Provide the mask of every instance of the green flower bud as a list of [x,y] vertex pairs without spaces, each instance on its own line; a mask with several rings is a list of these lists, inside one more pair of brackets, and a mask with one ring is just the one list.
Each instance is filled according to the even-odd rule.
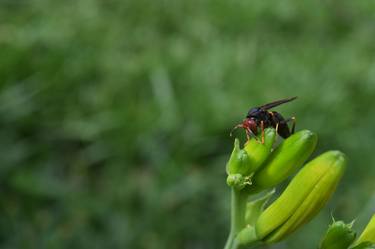
[[282,182],[299,168],[300,168],[314,150],[317,143],[317,135],[309,130],[303,130],[294,134],[285,140],[275,149],[259,171],[253,176],[253,191],[255,192],[263,189],[272,187]]
[[349,224],[345,224],[343,221],[334,221],[329,227],[320,245],[320,249],[346,249],[352,244],[355,239],[356,235],[355,231],[352,228],[353,222]]
[[260,133],[258,140],[254,139],[250,139],[245,145],[244,149],[247,153],[250,161],[251,163],[251,171],[253,172],[257,171],[271,153],[272,147],[275,141],[276,135],[276,131],[272,128],[267,128],[269,129],[265,129],[265,140],[264,144],[263,144],[258,141],[262,138]]
[[235,139],[234,146],[232,153],[228,162],[226,168],[228,175],[233,174],[240,174],[244,176],[249,175],[258,169],[259,167],[265,160],[270,153],[274,142],[275,141],[276,133],[274,129],[265,129],[265,143],[263,144],[256,139],[250,139],[245,145],[244,149],[240,149],[240,143],[238,139]]
[[240,149],[240,143],[238,139],[235,139],[234,143],[234,147],[231,155],[226,167],[226,170],[228,175],[233,174],[238,174],[245,175],[249,173],[251,167],[249,158],[245,150]]
[[334,191],[344,171],[346,164],[346,160],[343,153],[336,151],[331,151],[323,154],[308,163],[292,180],[280,197],[267,208],[260,216],[256,223],[256,229],[257,237],[268,243],[276,242],[281,240],[301,226],[309,221],[315,214],[319,212]]
[[375,214],[374,214],[371,219],[370,221],[358,239],[355,244],[357,245],[363,242],[370,242],[375,244]]

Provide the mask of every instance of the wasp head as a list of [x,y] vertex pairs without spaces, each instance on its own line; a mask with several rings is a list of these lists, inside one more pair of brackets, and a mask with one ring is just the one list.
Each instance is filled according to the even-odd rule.
[[244,119],[242,123],[242,127],[247,131],[251,131],[251,134],[252,132],[255,136],[257,133],[257,123],[255,119],[251,118],[247,118],[245,119]]
[[255,119],[253,118],[245,118],[241,123],[235,126],[232,130],[230,134],[232,135],[232,133],[235,129],[240,128],[241,128],[245,129],[246,133],[249,139],[250,134],[257,135],[257,123]]

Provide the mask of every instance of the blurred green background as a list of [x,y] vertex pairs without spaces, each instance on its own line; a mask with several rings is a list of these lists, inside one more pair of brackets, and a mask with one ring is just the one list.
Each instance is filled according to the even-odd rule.
[[357,217],[356,229],[362,228],[375,208],[375,106],[375,1],[358,1],[237,1],[213,0],[171,1],[69,0],[65,1],[27,0],[0,0],[0,248],[95,248],[206,249],[223,248],[229,228],[229,190],[225,183],[225,165],[234,139],[228,136],[230,129],[242,119],[250,107],[278,99],[297,95],[300,99],[276,109],[286,116],[297,116],[297,129],[309,129],[319,134],[317,154],[329,149],[340,149],[348,155],[350,163],[342,183],[331,202],[314,220],[274,248],[315,248],[329,223],[331,214],[348,222]]

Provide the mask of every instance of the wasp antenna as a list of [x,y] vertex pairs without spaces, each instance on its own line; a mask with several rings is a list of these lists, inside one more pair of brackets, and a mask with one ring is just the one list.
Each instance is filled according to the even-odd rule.
[[232,137],[234,130],[236,130],[238,128],[243,128],[243,125],[241,124],[236,125],[235,128],[234,126],[230,132],[230,137]]

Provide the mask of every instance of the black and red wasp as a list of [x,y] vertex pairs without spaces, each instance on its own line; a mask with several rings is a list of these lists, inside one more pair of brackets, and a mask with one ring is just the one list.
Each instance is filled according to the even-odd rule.
[[[232,131],[238,128],[242,128],[245,129],[248,141],[253,135],[256,139],[258,132],[258,127],[260,127],[262,134],[262,143],[264,143],[264,129],[270,127],[276,128],[277,135],[278,134],[285,139],[295,132],[295,117],[293,117],[286,119],[279,113],[274,111],[268,111],[272,108],[277,106],[291,101],[296,99],[298,97],[293,97],[275,101],[258,107],[251,108],[243,122],[235,126]],[[287,122],[292,122],[292,127],[290,130]]]

